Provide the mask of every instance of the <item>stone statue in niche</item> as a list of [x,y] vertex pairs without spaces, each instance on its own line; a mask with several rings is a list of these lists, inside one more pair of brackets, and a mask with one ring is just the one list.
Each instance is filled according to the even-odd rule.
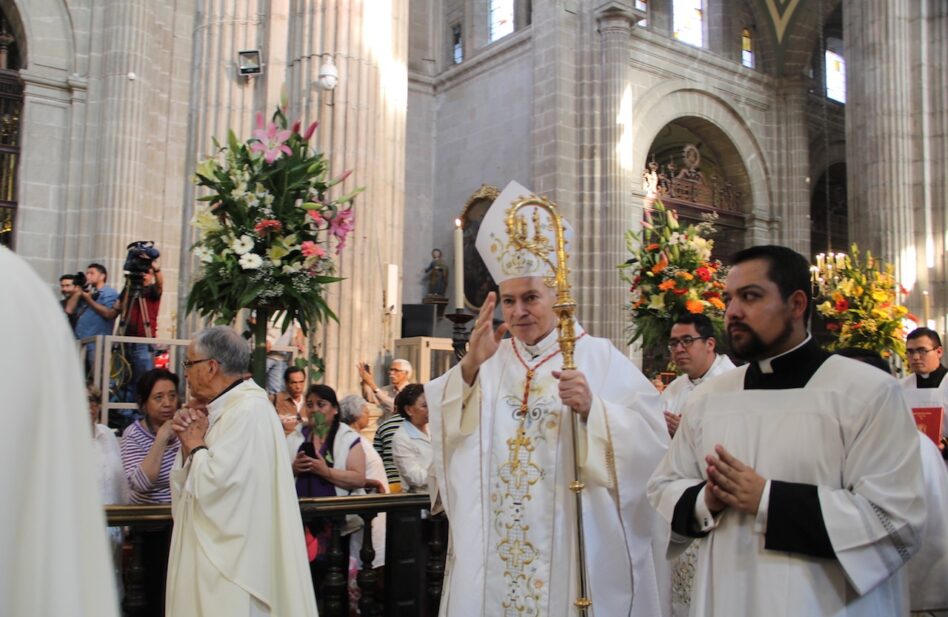
[[448,276],[449,270],[447,264],[442,257],[442,251],[436,248],[431,251],[432,260],[424,270],[427,283],[427,292],[428,296],[437,297],[444,297],[448,282]]

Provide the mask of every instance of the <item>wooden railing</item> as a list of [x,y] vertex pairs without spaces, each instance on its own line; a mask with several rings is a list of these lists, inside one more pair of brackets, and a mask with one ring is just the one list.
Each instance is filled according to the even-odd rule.
[[[356,580],[361,593],[359,607],[362,617],[410,615],[420,617],[437,616],[444,574],[445,551],[447,540],[447,520],[442,516],[429,516],[430,499],[425,493],[322,498],[304,498],[299,500],[301,515],[304,523],[320,517],[332,521],[331,541],[328,553],[328,571],[323,580],[314,581],[321,598],[320,615],[324,617],[346,617],[349,613],[347,581],[348,570],[341,531],[346,515],[356,514],[362,518],[365,532],[359,554],[362,563],[370,566],[361,568]],[[131,547],[131,555],[124,572],[125,593],[122,608],[125,616],[135,617],[148,613],[145,582],[149,576],[165,576],[152,570],[143,558],[142,529],[152,530],[172,525],[170,505],[106,506],[107,525],[129,528],[126,540]],[[372,544],[371,524],[376,515],[387,512],[386,554],[385,583],[384,597],[379,597],[378,571],[370,567],[377,549]]]

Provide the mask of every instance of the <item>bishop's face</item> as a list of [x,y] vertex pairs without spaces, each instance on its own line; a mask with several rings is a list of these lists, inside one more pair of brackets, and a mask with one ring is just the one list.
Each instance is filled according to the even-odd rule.
[[802,324],[802,314],[806,306],[805,292],[797,291],[784,300],[776,283],[769,278],[769,262],[764,259],[752,259],[733,266],[728,274],[725,291],[727,306],[725,313],[726,334],[732,350],[740,359],[755,360],[771,357],[787,351],[804,339],[794,340],[794,325],[797,320]]
[[537,343],[550,333],[557,323],[557,319],[553,309],[556,298],[555,291],[546,285],[543,277],[522,277],[503,281],[499,287],[502,313],[512,335],[525,344],[532,345]]

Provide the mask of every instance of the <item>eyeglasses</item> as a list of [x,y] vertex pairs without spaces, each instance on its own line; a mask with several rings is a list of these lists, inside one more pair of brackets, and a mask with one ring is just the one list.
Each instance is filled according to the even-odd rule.
[[921,347],[920,348],[908,349],[906,351],[906,356],[908,357],[917,356],[922,357],[935,350],[936,349],[929,349]]
[[697,337],[687,336],[679,338],[670,338],[667,344],[667,348],[671,351],[674,351],[679,344],[686,349],[691,347],[695,341],[709,338],[702,336]]
[[203,358],[205,359],[191,360],[184,360],[182,364],[186,370],[197,364],[212,360],[212,358]]

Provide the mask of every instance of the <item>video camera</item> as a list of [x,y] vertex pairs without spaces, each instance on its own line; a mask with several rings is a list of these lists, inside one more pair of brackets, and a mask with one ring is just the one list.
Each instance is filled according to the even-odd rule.
[[160,258],[160,252],[154,245],[154,241],[136,241],[131,243],[127,247],[127,256],[123,268],[126,275],[133,276],[137,275],[141,276],[149,272],[152,267],[153,260]]

